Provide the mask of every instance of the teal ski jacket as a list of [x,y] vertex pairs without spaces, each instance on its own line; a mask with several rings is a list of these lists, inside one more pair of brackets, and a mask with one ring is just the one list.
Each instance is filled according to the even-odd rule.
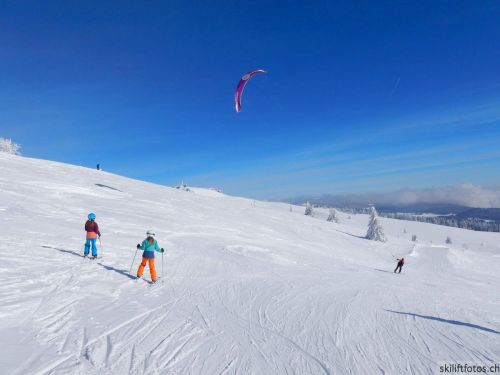
[[154,258],[154,251],[161,252],[161,249],[158,244],[156,240],[155,240],[153,244],[150,244],[148,240],[146,238],[142,243],[140,247],[140,249],[144,251],[143,253],[143,257],[146,258]]

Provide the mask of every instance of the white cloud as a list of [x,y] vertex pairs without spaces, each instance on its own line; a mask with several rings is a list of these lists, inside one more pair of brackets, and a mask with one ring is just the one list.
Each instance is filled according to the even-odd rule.
[[464,184],[456,186],[440,187],[435,187],[423,189],[403,189],[391,194],[392,200],[397,199],[403,204],[428,203],[446,203],[474,207],[487,208],[500,207],[500,188],[486,188],[478,185],[468,184]]

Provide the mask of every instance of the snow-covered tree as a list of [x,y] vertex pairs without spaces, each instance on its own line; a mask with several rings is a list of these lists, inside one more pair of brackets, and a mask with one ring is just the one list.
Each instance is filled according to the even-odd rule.
[[0,152],[3,152],[15,155],[20,155],[19,149],[22,147],[19,144],[15,143],[10,139],[2,138],[0,136]]
[[447,243],[445,244],[452,244],[452,241],[450,237],[449,236],[447,237],[445,242]]
[[334,208],[330,208],[329,215],[327,219],[327,221],[331,222],[335,222],[338,223],[339,221],[337,216],[336,211]]
[[412,240],[413,242],[417,242],[417,236],[416,235],[412,235]]
[[370,218],[367,231],[366,238],[370,240],[385,242],[387,241],[382,227],[378,220],[378,215],[376,210],[375,207],[371,206],[370,209]]
[[307,201],[305,211],[305,215],[310,216],[314,216],[314,211],[312,205],[308,202]]
[[186,183],[183,180],[180,185],[176,186],[176,190],[177,189],[183,190],[189,192],[190,190]]

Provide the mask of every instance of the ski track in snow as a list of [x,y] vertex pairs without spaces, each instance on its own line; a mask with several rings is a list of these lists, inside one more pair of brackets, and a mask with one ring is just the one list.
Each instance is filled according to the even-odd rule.
[[[368,216],[339,214],[340,223],[326,223],[327,210],[316,210],[317,218],[304,217],[301,206],[290,212],[288,204],[257,202],[200,189],[186,192],[74,166],[0,154],[0,227],[0,341],[0,367],[5,374],[387,374],[434,374],[441,363],[500,363],[499,234],[475,232],[414,222],[380,219],[390,240],[385,244],[364,240]],[[134,280],[127,274],[138,242],[148,228],[156,229],[160,245],[166,249],[164,276],[156,286]],[[89,210],[96,212],[102,232],[102,258],[91,261],[83,258],[83,224]],[[401,274],[393,274],[395,256],[405,256],[406,263]],[[162,276],[162,255],[156,255],[157,275]],[[447,235],[454,241],[450,247],[443,244]],[[419,243],[410,242],[411,234],[418,234]],[[140,257],[138,253],[132,273],[136,272]]]

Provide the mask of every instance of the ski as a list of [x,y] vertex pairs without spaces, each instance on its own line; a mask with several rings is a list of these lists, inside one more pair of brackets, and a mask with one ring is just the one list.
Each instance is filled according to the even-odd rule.
[[90,256],[83,256],[83,258],[89,260],[89,261],[100,260],[102,259],[102,256],[94,256],[96,257]]
[[158,277],[155,283],[151,282],[150,281],[149,287],[152,288],[156,288],[163,284],[163,281],[160,281],[160,277]]
[[142,277],[138,278],[137,278],[133,281],[138,282],[140,280],[141,280],[146,283],[147,283],[149,287],[152,287],[157,286],[163,284],[158,280],[160,280],[159,276],[156,281],[157,282],[153,282],[150,280],[146,279]]

